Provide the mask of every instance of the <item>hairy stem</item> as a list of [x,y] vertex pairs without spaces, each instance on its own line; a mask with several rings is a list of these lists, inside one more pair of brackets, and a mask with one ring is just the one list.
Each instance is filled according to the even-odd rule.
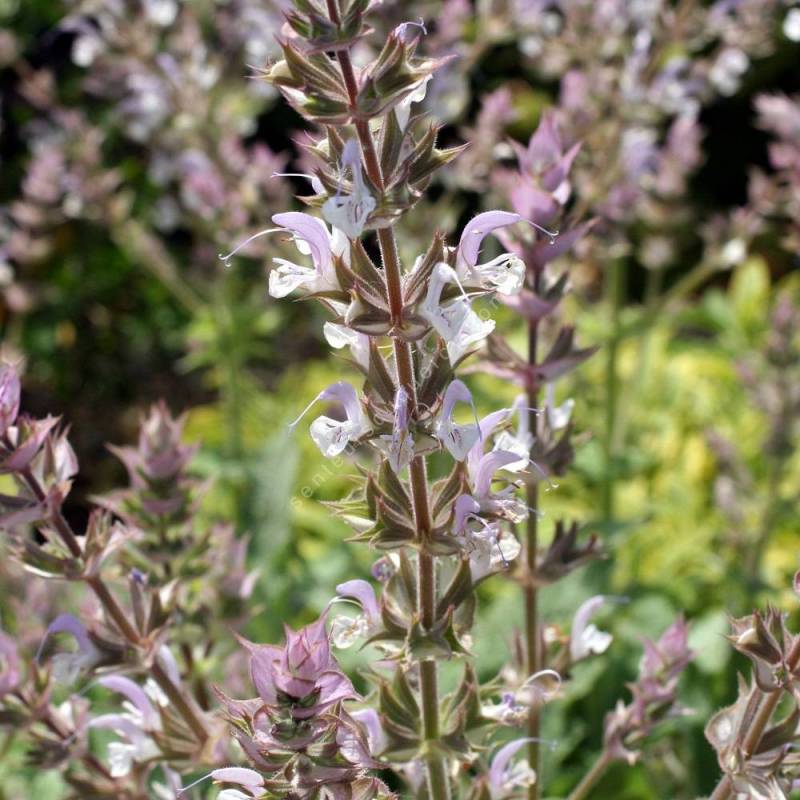
[[[528,480],[526,490],[526,501],[529,509],[527,521],[525,546],[526,566],[526,581],[524,589],[526,655],[526,671],[529,676],[535,674],[540,668],[541,658],[538,601],[538,589],[533,579],[537,565],[539,488],[537,480]],[[531,740],[528,744],[528,759],[537,776],[537,780],[528,787],[528,800],[538,800],[540,793],[539,745],[540,731],[540,714],[539,705],[535,702],[530,705],[527,724],[527,733]],[[539,386],[532,380],[528,390],[529,422],[530,430],[535,439],[538,429],[538,416],[536,411],[539,401]],[[532,366],[536,364],[538,343],[538,319],[528,323],[528,363]],[[538,274],[534,278],[534,292],[538,289]]]
[[603,775],[612,761],[610,754],[604,750],[578,785],[568,796],[568,800],[583,800],[588,797],[591,790]]
[[[417,456],[412,459],[409,469],[418,548],[418,614],[424,627],[430,631],[436,621],[436,570],[434,557],[425,550],[431,529],[426,462],[424,456]],[[440,736],[437,664],[435,660],[425,660],[420,663],[419,675],[422,716],[422,732],[425,744],[427,781],[430,800],[450,800],[450,789],[446,761],[435,746]],[[396,326],[401,323],[403,315],[402,274],[393,227],[378,230],[378,238],[382,259],[392,322]],[[396,335],[393,339],[397,383],[406,390],[412,417],[417,411],[417,391],[411,345]],[[384,190],[384,180],[374,141],[367,121],[356,120],[355,125],[363,155],[365,169],[371,181],[380,192]],[[339,50],[337,56],[351,105],[355,105],[358,89],[357,81],[348,50]],[[336,0],[327,0],[329,15],[334,24],[340,20]]]

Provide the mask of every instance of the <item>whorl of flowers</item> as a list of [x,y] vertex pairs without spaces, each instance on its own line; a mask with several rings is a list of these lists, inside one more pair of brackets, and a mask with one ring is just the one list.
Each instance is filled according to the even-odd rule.
[[350,680],[343,674],[331,652],[325,617],[298,631],[286,630],[286,643],[282,646],[259,645],[243,641],[249,655],[251,679],[260,696],[252,700],[237,701],[218,693],[238,741],[258,772],[244,770],[245,779],[237,780],[232,775],[225,780],[253,793],[242,796],[285,798],[289,800],[302,800],[325,797],[356,797],[362,800],[391,795],[383,783],[370,775],[368,770],[380,766],[371,756],[368,728],[345,709],[344,701],[359,699]]

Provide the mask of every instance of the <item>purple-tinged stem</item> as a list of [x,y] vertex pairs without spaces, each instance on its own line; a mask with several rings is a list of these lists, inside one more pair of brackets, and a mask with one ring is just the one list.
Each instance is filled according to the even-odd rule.
[[612,761],[613,760],[608,752],[604,750],[597,759],[591,768],[585,775],[579,784],[569,795],[567,800],[584,800],[597,782],[601,778]]
[[[415,456],[409,466],[413,507],[418,544],[418,613],[424,627],[430,631],[436,621],[436,571],[434,557],[425,550],[431,529],[426,462],[424,456]],[[387,294],[393,325],[399,325],[403,317],[402,274],[393,227],[378,229],[378,239],[383,263]],[[422,733],[426,745],[436,742],[440,737],[437,664],[434,659],[420,662],[420,690],[422,713]],[[417,412],[417,390],[410,343],[398,337],[393,337],[393,344],[398,384],[406,390],[412,415]],[[435,748],[428,746],[426,762],[427,781],[430,800],[450,800],[450,785],[445,761]],[[382,192],[385,186],[380,163],[368,122],[360,119],[354,122],[361,147],[367,174],[377,189]],[[344,48],[336,53],[352,108],[356,102],[358,86],[349,51]],[[340,18],[336,0],[326,0],[331,22],[338,23]]]
[[[526,500],[529,510],[526,526],[525,552],[526,564],[524,590],[526,658],[526,675],[533,675],[541,669],[541,655],[540,651],[541,637],[539,628],[538,589],[533,579],[537,567],[539,489],[537,480],[528,480],[526,488]],[[539,747],[540,731],[540,713],[538,704],[531,702],[527,725],[527,730],[530,741],[528,745],[528,758],[530,765],[536,772],[537,779],[528,789],[528,800],[538,800],[540,793]],[[538,428],[538,416],[535,410],[539,403],[539,387],[537,382],[531,379],[528,390],[529,428],[535,439]],[[538,336],[539,320],[531,320],[528,325],[528,363],[532,367],[537,363]],[[536,272],[533,281],[534,293],[538,290],[539,278]]]

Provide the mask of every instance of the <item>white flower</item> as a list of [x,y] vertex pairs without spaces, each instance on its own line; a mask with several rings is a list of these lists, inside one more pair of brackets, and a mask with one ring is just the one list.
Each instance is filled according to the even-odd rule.
[[451,316],[452,322],[457,325],[457,333],[453,339],[447,343],[448,356],[452,364],[457,362],[473,348],[473,346],[484,340],[495,328],[495,320],[482,320],[478,314],[473,311],[466,300],[462,298],[456,301],[449,311],[456,311]]
[[300,266],[283,258],[276,258],[272,261],[278,266],[269,273],[269,295],[275,298],[282,298],[302,286],[309,286],[313,291],[313,285],[317,277],[315,270]]
[[339,616],[334,618],[331,627],[331,639],[338,648],[345,649],[351,646],[359,639],[366,638],[382,628],[382,618],[379,604],[373,588],[367,581],[356,579],[342,583],[336,586],[337,596],[336,600],[350,601],[360,606],[362,612],[355,617]]
[[480,528],[476,530],[469,529],[467,548],[470,552],[469,557],[472,580],[476,581],[489,574],[500,570],[508,569],[510,563],[518,557],[521,551],[521,545],[513,534],[502,529],[499,523],[487,523],[478,516],[471,518],[480,524]]
[[528,742],[541,740],[528,738],[511,741],[503,746],[492,759],[487,776],[489,793],[491,800],[504,800],[508,797],[516,795],[518,790],[535,784],[537,779],[536,773],[524,758],[513,764],[512,760],[516,753]]
[[800,42],[800,8],[791,8],[784,19],[783,28],[783,32],[787,39],[794,42]]
[[322,214],[326,221],[352,239],[356,239],[361,235],[370,215],[376,206],[376,202],[369,192],[363,178],[360,149],[357,140],[351,139],[345,143],[342,158],[342,169],[350,167],[353,187],[352,194],[343,196],[338,192],[323,203]]
[[178,11],[178,4],[173,0],[145,0],[144,6],[146,15],[149,20],[158,26],[165,27],[169,26],[175,21]]
[[734,266],[743,261],[747,254],[747,248],[746,244],[742,239],[737,237],[729,240],[722,248],[720,254],[720,258],[723,263],[728,266]]
[[431,277],[426,297],[420,307],[420,313],[434,328],[445,341],[451,363],[458,361],[473,345],[482,340],[494,330],[495,324],[493,320],[482,320],[472,309],[468,298],[463,296],[449,302],[445,306],[440,305],[441,295],[446,284],[452,282],[460,285],[456,272],[445,263],[438,263],[435,268]]
[[524,221],[532,224],[514,212],[489,211],[479,214],[471,219],[464,228],[458,245],[458,276],[465,281],[470,276],[476,276],[481,286],[511,295],[519,294],[523,286],[526,272],[525,264],[517,255],[506,252],[483,264],[478,263],[480,248],[484,238],[498,229]]
[[75,652],[55,654],[51,660],[53,678],[58,684],[71,685],[83,674],[87,672],[99,661],[102,654],[92,644],[84,650],[79,650]]
[[227,254],[220,254],[219,258],[229,267],[232,257],[253,241],[267,234],[286,231],[290,232],[298,251],[303,255],[311,255],[313,268],[305,267],[283,258],[275,258],[273,262],[279,265],[269,273],[269,293],[272,297],[281,298],[301,287],[311,292],[340,289],[332,261],[335,254],[347,260],[349,256],[349,243],[343,233],[335,228],[330,232],[322,220],[301,212],[286,212],[273,215],[272,220],[278,227],[262,230],[247,238]]
[[269,294],[276,298],[282,298],[298,288],[303,287],[309,292],[339,289],[332,258],[334,253],[339,254],[344,251],[346,243],[337,239],[336,230],[331,234],[322,220],[301,212],[287,212],[273,216],[273,222],[290,231],[299,252],[312,257],[313,268],[304,267],[282,258],[277,258],[273,260],[278,266],[269,273]]
[[601,631],[593,624],[589,620],[609,598],[599,595],[591,598],[581,605],[574,616],[570,640],[570,654],[573,664],[593,654],[601,654],[607,650],[613,639],[611,634]]
[[104,44],[99,37],[88,34],[83,34],[76,37],[72,46],[72,60],[77,66],[84,67],[90,66],[96,58],[105,48]]
[[479,504],[481,513],[487,513],[500,516],[515,523],[523,521],[528,515],[528,506],[516,496],[516,489],[513,483],[498,491],[492,491],[492,485],[495,474],[500,470],[505,470],[507,466],[518,464],[519,458],[517,453],[500,450],[493,450],[479,458],[468,460],[468,475],[471,488],[471,496]]
[[463,461],[480,437],[480,429],[477,422],[464,425],[455,423],[452,418],[454,409],[457,402],[468,403],[472,408],[474,414],[474,405],[471,394],[465,384],[459,380],[453,380],[445,391],[441,413],[434,426],[434,434],[441,442],[456,461]]
[[477,581],[499,569],[506,569],[511,561],[517,558],[521,550],[521,545],[512,533],[504,531],[498,522],[488,522],[479,516],[482,506],[472,495],[462,494],[455,500],[453,532],[462,542],[465,550],[469,555],[470,567],[473,581]]
[[517,256],[511,253],[504,253],[486,263],[476,265],[473,269],[478,276],[482,286],[488,286],[503,294],[512,295],[518,294],[523,287],[526,270],[524,262]]
[[103,659],[103,654],[93,643],[84,625],[71,614],[60,614],[48,627],[36,657],[37,662],[47,641],[51,635],[61,633],[71,634],[79,647],[76,651],[58,653],[52,656],[51,661],[53,677],[56,682],[69,685],[75,682],[77,678],[94,668]]
[[349,383],[339,382],[322,391],[290,426],[295,427],[312,406],[318,401],[326,400],[339,402],[344,408],[346,416],[345,420],[337,420],[323,415],[314,420],[310,427],[311,437],[325,456],[331,458],[343,452],[351,441],[358,439],[370,430],[370,424],[363,411],[355,389]]
[[346,326],[330,322],[324,322],[323,333],[326,340],[334,349],[341,349],[348,346],[356,362],[365,369],[369,367],[369,346],[370,336],[351,329]]
[[530,410],[527,404],[527,397],[519,394],[514,403],[511,411],[516,412],[518,420],[515,433],[504,429],[496,438],[494,449],[518,454],[521,460],[504,465],[504,469],[513,472],[519,472],[526,469],[531,462],[530,455],[533,444],[534,438],[530,431]]
[[553,383],[547,383],[545,393],[545,404],[548,423],[551,429],[555,431],[565,428],[568,424],[574,407],[574,399],[570,398],[566,400],[559,406],[555,406],[555,388]]
[[407,127],[410,116],[411,109],[411,105],[424,100],[427,90],[427,85],[433,76],[428,76],[418,83],[417,88],[407,95],[395,108],[395,113],[399,127],[403,130]]
[[107,753],[112,777],[124,777],[130,773],[133,763],[141,763],[160,755],[160,750],[151,738],[143,735],[131,741],[114,741],[109,743]]
[[749,58],[745,52],[738,48],[730,47],[723,50],[719,55],[709,71],[709,80],[721,94],[728,96],[732,95],[738,90],[742,77],[749,67],[750,63]]
[[119,736],[120,740],[109,743],[108,752],[111,776],[122,777],[130,773],[133,763],[143,763],[160,755],[161,751],[151,735],[162,730],[160,717],[145,693],[138,684],[124,676],[113,675],[99,679],[98,683],[106,688],[121,694],[126,698],[123,702],[124,713],[100,715],[91,721],[91,727],[111,730]]

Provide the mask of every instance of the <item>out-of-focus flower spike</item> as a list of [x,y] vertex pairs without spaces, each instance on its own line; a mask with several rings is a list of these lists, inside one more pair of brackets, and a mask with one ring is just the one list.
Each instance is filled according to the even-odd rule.
[[18,424],[10,429],[10,435],[14,449],[0,464],[0,474],[21,471],[28,467],[42,447],[50,433],[59,423],[59,418],[50,416],[40,420],[32,420],[23,416],[18,420]]
[[551,230],[531,220],[524,219],[524,222],[535,229],[546,235],[548,238],[550,247],[551,246],[555,245],[557,240],[561,235],[560,230]]
[[561,207],[551,193],[543,190],[527,181],[519,181],[514,184],[509,193],[510,202],[515,211],[523,217],[544,226],[548,224],[560,211]]
[[366,728],[370,751],[374,755],[378,755],[385,749],[388,744],[388,739],[381,724],[380,717],[374,708],[366,708],[351,712],[351,716]]
[[561,234],[557,232],[547,235],[551,237],[549,243],[539,242],[535,244],[529,261],[538,269],[569,251],[594,225],[597,220],[591,220]]
[[503,303],[523,317],[529,322],[537,322],[553,312],[558,304],[558,300],[548,301],[541,298],[529,290],[524,289],[516,295],[504,295],[499,298]]
[[525,155],[526,161],[522,166],[533,173],[537,173],[550,166],[561,158],[563,150],[562,140],[556,117],[552,110],[548,110],[542,115],[542,119],[530,139]]

